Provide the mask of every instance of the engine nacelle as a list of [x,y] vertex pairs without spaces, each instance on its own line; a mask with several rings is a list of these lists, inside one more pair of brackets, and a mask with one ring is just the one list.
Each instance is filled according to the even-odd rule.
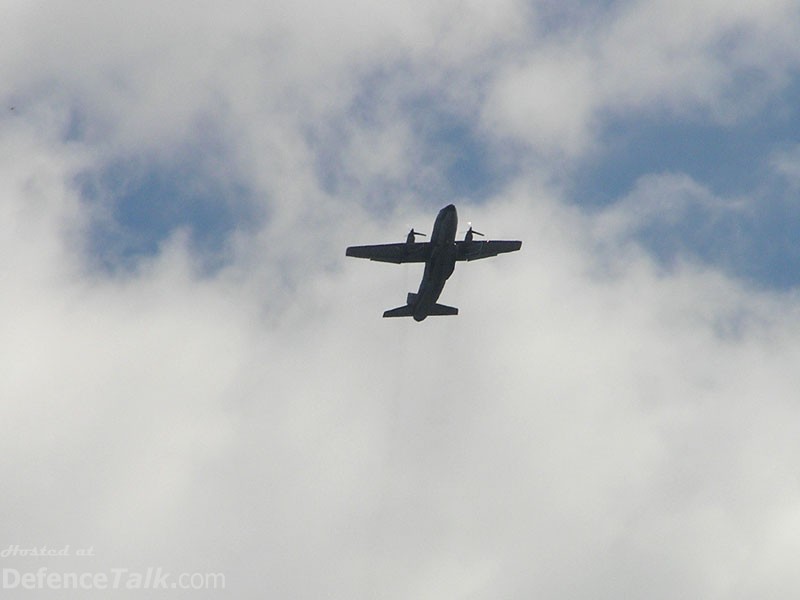
[[464,241],[470,244],[473,240],[473,235],[483,236],[484,234],[477,231],[473,230],[472,226],[470,226],[465,236]]
[[406,240],[406,244],[410,245],[415,243],[416,239],[416,236],[419,236],[426,237],[426,234],[417,232],[412,228],[408,234]]

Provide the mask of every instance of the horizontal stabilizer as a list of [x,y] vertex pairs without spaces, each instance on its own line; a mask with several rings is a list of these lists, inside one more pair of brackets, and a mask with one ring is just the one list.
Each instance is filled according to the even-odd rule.
[[383,318],[396,317],[408,317],[413,316],[413,306],[405,305],[394,309],[388,310],[383,313]]
[[[453,307],[440,304],[434,304],[431,308],[422,318],[429,316],[445,316],[458,315],[458,308]],[[410,305],[406,305],[385,311],[383,315],[384,318],[399,317],[411,317],[414,313],[414,307]]]
[[431,309],[428,314],[430,316],[445,316],[458,315],[458,308],[444,305],[440,304],[435,304]]

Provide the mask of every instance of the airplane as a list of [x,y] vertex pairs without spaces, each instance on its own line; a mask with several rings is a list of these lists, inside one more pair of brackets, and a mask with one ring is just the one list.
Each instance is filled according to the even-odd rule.
[[416,242],[416,236],[426,236],[412,229],[408,234],[405,242],[375,245],[351,246],[346,249],[346,256],[369,259],[375,261],[395,263],[425,263],[424,273],[417,293],[408,293],[406,305],[385,311],[383,317],[412,317],[419,323],[429,316],[458,315],[458,308],[443,305],[437,303],[447,279],[452,275],[457,261],[468,261],[490,257],[519,250],[523,242],[500,240],[488,241],[474,240],[475,235],[484,236],[470,226],[463,241],[455,241],[458,220],[456,207],[451,204],[439,210],[429,242]]

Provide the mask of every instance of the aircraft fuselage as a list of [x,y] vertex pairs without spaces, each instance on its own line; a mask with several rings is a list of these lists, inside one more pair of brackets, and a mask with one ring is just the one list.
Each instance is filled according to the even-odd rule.
[[430,240],[432,250],[430,258],[426,261],[423,276],[413,306],[413,317],[415,321],[422,321],[427,317],[441,294],[447,280],[452,274],[454,270],[457,256],[457,248],[455,243],[458,221],[456,207],[451,204],[440,210],[436,218]]

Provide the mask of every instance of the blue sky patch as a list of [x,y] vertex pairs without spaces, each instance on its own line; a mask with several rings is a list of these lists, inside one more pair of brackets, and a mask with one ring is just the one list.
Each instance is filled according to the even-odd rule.
[[649,222],[638,231],[637,239],[661,261],[668,264],[680,255],[689,256],[722,268],[730,274],[769,288],[786,289],[800,285],[800,203],[796,192],[773,167],[774,155],[795,146],[800,139],[800,112],[795,108],[800,94],[800,83],[787,89],[776,104],[734,126],[691,120],[646,117],[610,120],[603,135],[603,151],[575,167],[572,180],[566,184],[567,195],[574,203],[592,211],[608,207],[631,193],[641,177],[651,174],[684,174],[705,188],[723,203],[717,208],[693,204],[676,221],[666,218]]
[[737,194],[758,189],[769,175],[768,164],[773,152],[800,140],[800,111],[791,115],[763,113],[739,126],[729,128],[709,123],[644,118],[610,123],[604,136],[603,152],[577,167],[568,189],[575,203],[586,206],[602,206],[610,204],[627,193],[640,176],[650,173],[677,172],[686,174],[720,194]]
[[259,221],[258,212],[250,199],[250,194],[244,185],[214,177],[203,160],[172,165],[158,165],[146,162],[116,162],[99,173],[84,173],[78,177],[78,184],[85,202],[91,206],[93,217],[88,239],[88,252],[101,267],[113,271],[132,267],[142,258],[156,255],[162,243],[178,230],[187,230],[193,252],[203,266],[212,270],[224,264],[228,240],[235,231],[254,229]]

